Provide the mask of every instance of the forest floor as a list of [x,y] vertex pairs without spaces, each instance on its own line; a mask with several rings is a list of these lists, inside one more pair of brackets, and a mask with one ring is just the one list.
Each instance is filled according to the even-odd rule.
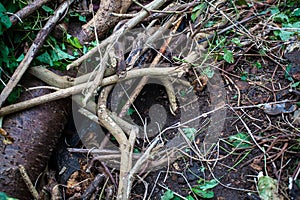
[[[33,44],[39,45],[41,35],[37,34],[62,2],[47,3],[24,19],[22,24],[13,25],[6,21],[5,15],[1,16],[0,31],[2,52],[1,65],[1,105],[6,98],[4,93],[11,89],[6,105],[13,104],[24,88],[19,85],[15,87],[8,84],[17,67],[42,65],[51,70],[59,70],[67,73],[80,83],[61,81],[69,85],[59,86],[61,77],[51,82],[44,71],[29,72],[53,87],[60,98],[44,100],[45,102],[72,96],[73,106],[68,124],[49,162],[48,181],[40,192],[40,198],[89,199],[115,199],[118,194],[120,199],[160,199],[164,200],[193,199],[244,199],[255,200],[300,199],[300,42],[300,5],[298,1],[281,1],[271,0],[260,2],[244,0],[232,1],[151,1],[134,2],[129,7],[117,5],[120,1],[89,2],[85,0],[68,5],[66,10],[37,51],[28,48]],[[4,2],[0,7],[4,13],[12,13],[27,5]],[[84,79],[85,83],[79,81],[88,72],[96,73],[96,78]],[[11,107],[1,107],[0,115],[11,114]],[[148,77],[144,86],[138,76]],[[29,51],[34,54],[32,60],[25,58]],[[126,106],[130,95],[135,103]],[[100,68],[105,65],[103,73],[97,68],[100,61]],[[92,106],[82,106],[91,99]],[[144,11],[144,15],[139,19],[135,16]],[[121,14],[115,14],[121,8],[126,10]],[[128,32],[122,37],[118,35],[120,31]],[[93,27],[99,34],[95,39]],[[164,33],[154,37],[160,30]],[[29,107],[18,107],[19,111]],[[145,69],[150,70],[141,75]],[[100,28],[95,22],[102,24]]]

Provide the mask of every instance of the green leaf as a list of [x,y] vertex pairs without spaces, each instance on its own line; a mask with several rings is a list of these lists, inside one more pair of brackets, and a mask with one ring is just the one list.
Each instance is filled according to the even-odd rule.
[[244,5],[248,5],[246,1],[244,0],[237,0],[235,3],[240,6]]
[[214,75],[214,71],[209,67],[208,67],[204,69],[201,74],[207,76],[208,78],[212,78]]
[[300,86],[300,81],[296,82],[291,85],[292,88],[296,88],[296,87]]
[[2,15],[1,17],[0,15],[0,20],[1,22],[7,29],[11,27],[12,25],[12,24],[8,16],[6,15]]
[[229,137],[229,140],[234,147],[239,148],[246,148],[250,146],[251,146],[251,141],[249,136],[248,135],[248,134],[241,132],[238,133]]
[[226,62],[230,63],[234,63],[234,59],[232,51],[225,49],[223,49],[224,53],[223,58]]
[[282,41],[286,41],[289,40],[294,33],[293,32],[281,30],[279,34],[279,36]]
[[161,200],[171,200],[174,196],[174,192],[170,190],[167,190],[161,198]]
[[135,111],[136,113],[135,109],[131,108],[129,108],[127,112],[128,117],[129,116],[133,114]]
[[290,16],[300,16],[300,8],[295,8],[297,9],[294,9]]
[[242,45],[239,38],[232,38],[231,41],[233,43],[240,47],[242,46]]
[[196,200],[190,195],[189,195],[185,198],[188,200]]
[[205,179],[203,183],[203,180],[199,180],[199,184],[200,182],[201,184],[196,186],[195,188],[203,190],[206,190],[211,189],[215,187],[219,184],[217,180],[213,179],[208,181],[206,180]]
[[10,94],[7,99],[7,102],[10,104],[15,103],[18,98],[20,97],[22,90],[23,89],[19,87],[15,87],[17,88],[14,88]]
[[195,134],[197,130],[194,128],[182,128],[182,129],[186,136],[190,141],[194,141],[195,137]]
[[79,21],[86,22],[87,22],[86,17],[86,16],[79,15]]
[[25,57],[24,54],[21,54],[17,59],[16,61],[19,62],[21,62],[24,58]]
[[240,77],[242,81],[247,81],[248,75],[248,73],[246,72],[242,72],[241,77]]
[[76,37],[70,36],[72,35],[67,34],[67,41],[74,47],[80,49],[84,47],[80,44],[80,43],[78,38]]
[[278,200],[280,199],[277,193],[277,180],[274,179],[268,176],[264,176],[263,177],[262,172],[260,172],[258,178],[258,192],[261,199],[266,200]]
[[204,9],[206,4],[204,3],[202,3],[193,8],[192,12],[191,17],[192,22],[194,22]]
[[8,196],[3,192],[0,192],[0,200],[18,200],[14,198],[12,198]]
[[204,3],[202,3],[193,8],[192,12],[193,12],[204,9],[206,4]]
[[209,190],[202,190],[194,188],[192,188],[192,191],[198,196],[202,198],[208,198],[206,199],[213,198],[214,196],[214,192]]
[[206,28],[212,27],[216,22],[214,21],[209,21],[203,26]]
[[275,22],[289,22],[289,19],[287,15],[283,13],[278,13],[280,14],[275,15],[273,18]]
[[258,69],[262,69],[262,66],[260,62],[258,61],[257,60],[254,64],[254,67],[255,65]]
[[[5,28],[9,28],[13,25],[12,24],[7,14],[5,14],[6,10],[2,4],[1,2],[0,5],[0,21],[2,25],[4,25]],[[1,33],[3,32],[2,27],[1,25],[0,32]]]
[[58,60],[69,59],[75,59],[75,57],[63,51],[58,48],[55,49],[57,50],[55,50],[58,56]]
[[42,9],[48,13],[53,14],[54,12],[55,11],[51,8],[45,5],[44,6],[43,4]]
[[274,15],[279,13],[280,12],[278,8],[279,7],[272,7],[274,8],[270,8],[271,14]]
[[290,69],[291,71],[292,65],[290,64],[288,64],[286,68],[285,75],[285,79],[290,80],[288,81],[293,81],[293,79],[290,74]]
[[141,153],[141,151],[139,149],[135,148],[133,149],[133,153]]
[[4,29],[3,31],[3,27],[0,22],[0,35],[3,35]]
[[46,51],[46,52],[38,56],[36,59],[42,63],[49,64],[51,66],[53,66],[53,62],[51,57],[49,53]]

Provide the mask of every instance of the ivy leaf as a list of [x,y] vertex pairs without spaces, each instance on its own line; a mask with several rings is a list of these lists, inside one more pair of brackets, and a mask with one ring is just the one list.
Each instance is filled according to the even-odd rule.
[[224,53],[223,58],[226,62],[230,63],[234,63],[234,59],[232,51],[225,49],[223,49]]
[[300,16],[300,8],[297,8],[294,10],[293,11],[291,14],[291,16]]
[[55,50],[58,56],[58,60],[69,59],[75,59],[75,57],[65,52],[58,48]]
[[80,43],[78,38],[70,35],[68,33],[67,35],[67,41],[74,47],[80,49],[84,47],[80,44]]
[[0,199],[3,200],[18,200],[14,198],[12,198],[8,196],[3,192],[0,192]]
[[229,137],[229,140],[234,147],[239,148],[245,148],[251,146],[250,137],[245,133],[242,132],[238,133]]
[[210,190],[201,190],[196,188],[192,188],[192,191],[198,196],[202,198],[207,198],[205,199],[213,198],[214,196],[214,192]]
[[46,52],[38,56],[36,59],[42,63],[49,64],[51,66],[53,66],[53,62],[51,57],[49,53],[46,51]]
[[5,28],[9,28],[13,25],[12,24],[7,14],[5,14],[6,10],[2,4],[1,2],[0,5],[0,21],[2,25],[4,25]]
[[205,179],[203,183],[203,180],[199,180],[199,182],[202,184],[195,187],[196,188],[203,190],[206,190],[211,189],[215,187],[219,184],[217,180],[213,179],[208,181],[206,180]]
[[195,138],[195,134],[197,130],[194,128],[184,128],[182,129],[186,136],[190,141],[193,141]]
[[293,32],[281,30],[279,34],[279,36],[282,41],[286,41],[289,40],[294,33]]
[[54,12],[55,11],[51,8],[45,5],[44,6],[43,4],[42,9],[48,13],[53,14]]
[[262,172],[260,172],[258,176],[258,192],[261,199],[266,200],[280,200],[280,198],[277,193],[277,181],[274,179],[268,176],[263,176]]
[[170,190],[167,190],[161,198],[161,200],[172,200],[170,199],[174,198],[174,192]]
[[201,13],[205,7],[206,4],[204,3],[202,3],[193,8],[191,16],[192,23],[193,21],[194,23],[197,18]]

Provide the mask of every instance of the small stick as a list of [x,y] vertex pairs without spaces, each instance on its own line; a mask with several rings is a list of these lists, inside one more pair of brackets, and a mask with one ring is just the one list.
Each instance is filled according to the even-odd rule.
[[28,68],[31,62],[38,51],[41,47],[46,38],[53,28],[58,20],[60,20],[61,16],[62,16],[69,6],[74,0],[67,0],[57,8],[53,15],[47,22],[44,27],[40,30],[35,39],[24,58],[17,68],[6,86],[1,93],[0,100],[0,106],[1,108],[3,104],[14,88],[22,77],[25,72]]
[[90,198],[95,191],[98,186],[99,188],[99,186],[104,180],[105,176],[102,174],[98,174],[91,183],[81,196],[80,199],[84,199],[85,200],[90,199]]
[[38,9],[43,5],[50,1],[51,0],[37,0],[29,4],[14,14],[10,17],[10,20],[14,26],[18,21],[22,22],[22,20]]
[[39,196],[37,191],[31,181],[28,175],[24,166],[23,165],[19,165],[18,168],[23,179],[30,192],[34,198],[35,199],[37,199],[35,200],[39,199]]

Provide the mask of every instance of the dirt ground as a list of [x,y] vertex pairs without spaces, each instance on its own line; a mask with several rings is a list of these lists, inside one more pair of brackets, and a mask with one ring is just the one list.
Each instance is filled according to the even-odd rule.
[[[35,178],[41,199],[115,199],[120,185],[120,151],[123,147],[114,131],[120,126],[122,131],[128,130],[128,122],[138,126],[140,132],[132,147],[125,146],[133,151],[132,158],[134,164],[142,157],[157,138],[159,142],[154,148],[151,155],[134,176],[134,180],[130,192],[130,199],[159,199],[163,200],[196,199],[237,200],[241,199],[256,200],[300,199],[300,108],[300,46],[299,42],[300,16],[299,1],[263,1],[183,1],[179,2],[165,1],[159,7],[148,10],[144,7],[153,1],[134,2],[131,6],[122,4],[118,0],[98,2],[75,1],[63,17],[55,26],[44,46],[39,46],[40,50],[30,62],[32,66],[42,65],[64,71],[69,67],[79,73],[89,67],[101,77],[117,78],[116,82],[101,85],[104,79],[96,84],[92,84],[90,88],[95,87],[91,94],[92,110],[97,108],[99,112],[84,115],[77,110],[88,107],[73,103],[73,112],[50,160],[45,174]],[[23,59],[16,58],[28,52],[29,41],[36,41],[36,29],[28,30],[34,20],[41,30],[43,22],[31,15],[25,21],[26,26],[19,25],[11,28],[13,34],[6,32],[0,34],[2,47],[16,48],[10,56],[6,55],[5,62],[1,60],[5,73],[1,74],[0,90],[7,89],[6,84],[11,78],[13,71],[7,63],[14,61],[15,69]],[[159,74],[154,75],[143,88],[126,114],[119,119],[115,116],[126,103],[130,94],[137,90],[140,79],[133,81],[124,80],[133,71],[149,68],[181,68],[183,73],[170,74],[157,78]],[[105,125],[101,119],[100,105],[101,97],[112,84],[115,84],[103,105],[110,112],[106,117],[116,126]],[[48,3],[39,14],[48,19],[61,2]],[[152,39],[159,42],[157,46],[146,49],[144,44],[163,27],[167,30],[162,36]],[[76,62],[95,49],[98,42],[107,42],[105,47],[83,61]],[[130,25],[130,29],[139,30],[137,36],[132,33],[127,34],[128,41],[117,35],[120,30],[126,32]],[[47,82],[41,74],[31,73],[55,88],[55,92],[73,86],[73,82],[64,88]],[[27,158],[25,154],[21,160],[8,162],[7,166],[25,163]],[[68,96],[80,95],[80,101],[89,93],[83,90]],[[99,60],[105,60],[106,70],[98,70]],[[141,21],[132,20],[143,11],[147,11]],[[166,87],[176,94],[175,103],[171,99]],[[44,148],[48,157],[55,145]],[[196,58],[192,58],[195,46],[200,49]],[[17,37],[5,43],[4,37]],[[184,138],[185,145],[178,143],[179,138]],[[99,33],[99,38],[95,38],[93,30]],[[96,12],[97,24],[92,24]],[[19,33],[20,29],[25,30],[26,36]],[[92,150],[98,150],[100,154],[91,154]],[[161,156],[166,160],[159,165]],[[171,152],[172,147],[177,148],[176,153]],[[13,96],[18,99],[18,90]],[[172,110],[174,104],[179,107]],[[126,139],[131,137],[127,132]],[[169,82],[163,82],[165,77]],[[173,87],[167,85],[171,82]],[[47,135],[43,139],[47,141]]]

